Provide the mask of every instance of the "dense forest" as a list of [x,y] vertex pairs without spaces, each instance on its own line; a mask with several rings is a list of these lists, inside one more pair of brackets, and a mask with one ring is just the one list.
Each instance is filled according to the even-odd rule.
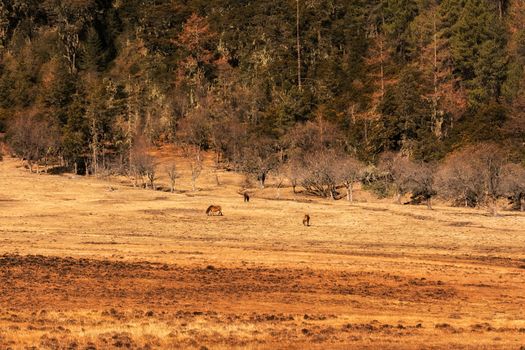
[[260,181],[281,162],[293,168],[293,159],[314,166],[347,156],[369,165],[395,156],[407,158],[419,165],[437,162],[469,149],[498,148],[508,162],[520,163],[525,160],[525,3],[515,0],[154,0],[0,0],[0,132],[12,133],[12,149],[28,161],[54,157],[76,171],[92,173],[111,168],[118,172],[130,169],[140,147],[170,143],[185,145],[185,149],[217,151],[217,163],[256,174]]

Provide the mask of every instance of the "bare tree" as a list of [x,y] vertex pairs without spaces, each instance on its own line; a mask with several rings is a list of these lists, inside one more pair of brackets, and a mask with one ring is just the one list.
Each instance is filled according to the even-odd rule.
[[449,155],[441,165],[436,174],[436,185],[440,196],[453,201],[455,205],[462,205],[466,207],[472,207],[477,206],[483,195],[483,182],[478,171],[471,162],[470,154],[460,151]]
[[[144,142],[139,138],[133,145],[130,154],[130,175],[133,179],[133,183],[134,187],[137,187],[140,179],[141,186],[147,187],[148,182],[151,184],[152,189],[154,189],[154,182],[156,178],[155,166],[155,162],[154,158],[147,153],[147,148]],[[149,182],[144,181],[145,177]]]
[[289,164],[281,163],[272,171],[276,184],[277,192],[276,198],[280,200],[281,192],[281,188],[282,188],[287,177],[288,165]]
[[346,197],[349,202],[353,202],[353,187],[355,183],[359,180],[362,175],[365,165],[356,159],[350,156],[346,156],[338,160],[337,171],[337,180],[343,184],[346,189],[347,193]]
[[[145,173],[148,180],[151,188],[152,190],[156,190],[155,183],[155,182],[157,178],[156,170],[156,166],[154,162],[148,162],[146,165],[145,169]],[[148,159],[152,160],[152,156]]]
[[401,204],[401,199],[405,194],[409,192],[409,185],[411,177],[411,173],[415,171],[413,163],[407,158],[398,153],[387,152],[381,155],[378,167],[379,172],[385,173],[384,174],[383,180],[389,183],[394,191],[394,199],[396,203]]
[[434,184],[434,174],[435,170],[433,165],[426,163],[417,163],[402,155],[388,152],[382,155],[380,160],[378,169],[375,170],[375,174],[382,181],[386,182],[395,192],[395,201],[400,204],[402,196],[409,193],[411,196],[410,204],[418,204],[424,201],[429,209],[432,209],[432,198],[437,194]]
[[[38,120],[34,117],[26,116],[22,116],[17,118],[8,126],[7,139],[10,146],[15,155],[27,161],[30,172],[33,172],[33,166],[43,159],[55,153],[58,147],[58,141],[59,137],[55,129],[51,127],[48,123]],[[36,172],[39,173],[39,167],[37,166]]]
[[472,158],[479,163],[480,174],[483,178],[485,191],[486,203],[493,215],[497,216],[497,201],[499,197],[503,196],[504,192],[503,185],[503,168],[507,161],[506,153],[498,145],[492,144],[482,144],[477,146]]
[[166,172],[170,181],[170,192],[173,193],[175,188],[175,184],[176,180],[181,176],[179,174],[175,163],[172,163],[167,166],[166,167]]
[[261,188],[264,188],[265,182],[269,172],[277,167],[278,161],[273,143],[268,139],[260,139],[255,141],[250,145],[245,147],[242,153],[240,161],[241,166],[244,172],[254,175],[257,179]]
[[515,208],[521,211],[525,211],[525,167],[519,164],[510,163],[504,166],[502,172],[502,187],[503,191]]
[[503,177],[503,169],[506,162],[506,158],[505,154],[501,148],[493,144],[481,144],[468,147],[449,156],[442,165],[439,170],[436,177],[436,182],[439,193],[446,198],[453,199],[456,203],[460,202],[467,206],[478,206],[482,204],[486,204],[493,215],[497,215],[497,200],[504,194]]
[[407,174],[407,186],[411,194],[411,203],[418,204],[423,200],[426,204],[428,209],[432,209],[432,199],[437,193],[434,184],[434,180],[435,166],[427,163],[413,163],[410,170]]
[[189,160],[190,164],[191,175],[192,187],[192,191],[196,191],[196,181],[201,174],[203,168],[203,164],[201,154],[201,150],[198,146],[190,144],[183,144],[182,149],[183,147],[183,153],[185,157]]
[[306,154],[304,161],[304,172],[300,182],[307,192],[320,196],[335,199],[337,192],[337,171],[338,165],[335,160],[338,158],[338,154],[333,150],[325,149],[317,152]]
[[285,166],[286,167],[285,172],[286,175],[292,187],[293,193],[296,194],[297,192],[297,187],[301,177],[302,171],[302,166],[298,160],[292,158]]
[[192,191],[196,191],[196,181],[200,175],[202,171],[203,167],[202,165],[202,161],[199,157],[195,157],[195,159],[192,159],[190,163],[191,169],[192,187]]

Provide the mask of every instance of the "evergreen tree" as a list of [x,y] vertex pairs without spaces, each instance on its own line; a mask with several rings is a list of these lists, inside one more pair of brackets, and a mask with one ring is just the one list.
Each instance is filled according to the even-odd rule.
[[87,31],[85,43],[84,41],[83,46],[81,57],[81,67],[85,70],[93,72],[99,71],[101,69],[103,62],[103,53],[102,44],[98,33],[95,28],[91,27]]
[[506,64],[505,51],[505,30],[495,11],[494,5],[485,0],[467,0],[456,23],[452,26],[450,39],[452,56],[456,74],[462,78],[463,84],[470,92],[469,101],[472,106],[476,106],[491,98],[499,98],[500,89],[505,77]]

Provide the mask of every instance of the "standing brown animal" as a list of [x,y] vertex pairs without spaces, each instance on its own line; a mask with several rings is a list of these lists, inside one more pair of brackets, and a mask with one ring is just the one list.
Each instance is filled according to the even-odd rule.
[[310,226],[310,216],[308,214],[304,214],[306,215],[304,216],[303,221],[302,220],[304,226]]
[[250,197],[248,193],[246,192],[243,193],[244,201],[244,202],[248,202],[250,201]]
[[208,216],[215,215],[223,216],[222,210],[221,206],[219,206],[211,205],[207,208],[206,213]]

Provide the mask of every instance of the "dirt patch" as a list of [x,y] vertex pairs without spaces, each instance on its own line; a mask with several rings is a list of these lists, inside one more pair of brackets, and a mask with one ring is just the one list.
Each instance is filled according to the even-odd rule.
[[221,304],[235,304],[238,298],[251,299],[258,301],[286,301],[292,294],[297,301],[307,302],[319,296],[326,300],[355,296],[411,301],[428,302],[456,297],[458,293],[455,289],[439,281],[415,280],[399,276],[395,279],[388,275],[300,269],[274,268],[228,268],[212,266],[192,267],[144,262],[131,263],[103,260],[34,256],[3,255],[0,259],[0,304],[23,307],[32,302],[42,306],[52,306],[58,303],[71,308],[83,308],[89,300],[98,303],[106,301],[109,305],[115,301],[124,302],[130,307],[146,304],[153,308],[180,308],[186,302],[208,302],[221,299]]

